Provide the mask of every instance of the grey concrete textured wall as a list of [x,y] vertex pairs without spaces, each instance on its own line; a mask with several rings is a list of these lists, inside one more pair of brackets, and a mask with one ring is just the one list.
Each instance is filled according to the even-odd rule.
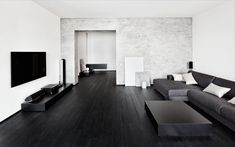
[[119,18],[111,19],[113,18],[101,19],[70,19],[65,18],[61,20],[61,57],[66,59],[67,63],[67,81],[76,84],[78,72],[76,64],[78,63],[75,53],[76,53],[74,39],[75,35],[75,31],[96,30],[116,30],[116,69],[117,67],[116,76],[116,84],[124,84],[125,75],[124,74],[124,61],[125,57],[144,57],[144,69],[151,72],[151,81],[155,78],[164,78],[167,74],[172,73],[187,72],[187,62],[192,60],[192,18]]

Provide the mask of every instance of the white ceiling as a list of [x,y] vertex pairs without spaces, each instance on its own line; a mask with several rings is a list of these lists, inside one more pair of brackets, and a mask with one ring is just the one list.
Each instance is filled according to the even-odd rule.
[[113,18],[134,17],[191,17],[201,12],[211,8],[228,0],[126,0],[69,0],[32,0],[47,9],[58,16],[62,18]]

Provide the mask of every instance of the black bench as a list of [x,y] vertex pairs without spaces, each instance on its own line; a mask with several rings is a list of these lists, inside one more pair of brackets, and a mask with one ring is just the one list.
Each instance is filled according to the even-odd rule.
[[107,69],[107,64],[86,64],[86,67],[90,69],[89,70],[90,72],[94,72],[94,69]]

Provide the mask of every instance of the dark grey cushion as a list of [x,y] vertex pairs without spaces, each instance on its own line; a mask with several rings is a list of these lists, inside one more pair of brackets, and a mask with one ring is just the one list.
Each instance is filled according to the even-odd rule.
[[231,89],[228,93],[224,95],[225,98],[230,99],[234,97],[235,97],[235,82],[233,81],[231,81],[219,78],[216,77],[213,81],[214,84],[225,87],[231,88]]
[[187,96],[187,91],[190,89],[194,89],[201,90],[200,87],[192,85],[187,85],[183,82],[175,81],[164,79],[154,79],[153,81],[154,85],[154,88],[158,90],[164,97],[175,96]]
[[198,72],[194,71],[191,71],[192,74],[196,81],[197,81],[198,85],[204,89],[205,88],[211,83],[213,82],[211,81],[213,81],[215,77],[213,76]]
[[198,103],[199,103],[205,107],[206,107],[211,110],[217,112],[219,115],[223,104],[227,104],[227,101],[225,99],[217,97],[208,93],[196,90],[189,90],[188,92],[188,96],[189,102],[190,100],[193,104],[194,101]]
[[222,106],[221,111],[221,113],[220,113],[222,117],[223,117],[232,122],[235,123],[235,106],[229,103],[227,104]]

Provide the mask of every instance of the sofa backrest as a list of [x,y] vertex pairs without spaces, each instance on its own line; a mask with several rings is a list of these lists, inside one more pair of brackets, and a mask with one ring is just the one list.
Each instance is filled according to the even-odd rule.
[[211,83],[212,83],[212,81],[216,78],[214,76],[205,74],[203,73],[198,72],[194,71],[190,71],[195,79],[199,86],[204,89],[205,88]]
[[228,92],[228,93],[224,95],[224,97],[230,99],[234,97],[235,97],[235,82],[233,81],[231,81],[224,79],[216,77],[213,81],[214,84],[225,87],[230,88],[232,89]]

